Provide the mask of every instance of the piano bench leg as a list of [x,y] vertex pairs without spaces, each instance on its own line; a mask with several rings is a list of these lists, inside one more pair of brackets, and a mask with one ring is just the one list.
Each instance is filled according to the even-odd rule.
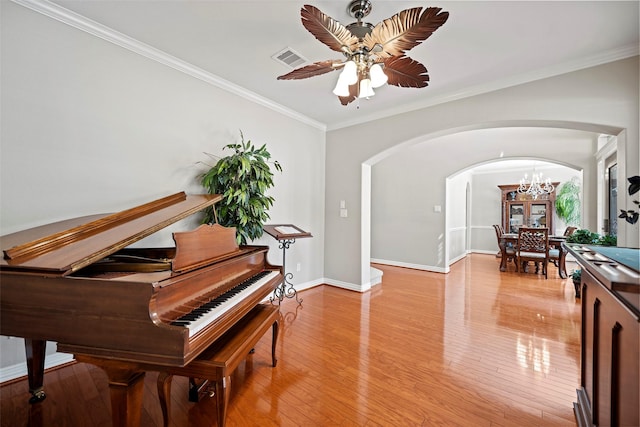
[[218,423],[218,427],[224,427],[226,423],[226,414],[229,401],[231,382],[231,375],[225,374],[221,380],[215,382],[215,392],[217,408]]

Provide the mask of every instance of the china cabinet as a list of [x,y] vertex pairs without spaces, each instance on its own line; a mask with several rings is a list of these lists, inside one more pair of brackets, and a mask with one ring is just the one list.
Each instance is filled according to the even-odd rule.
[[[553,227],[553,214],[555,210],[555,190],[549,194],[544,194],[534,198],[530,195],[518,192],[518,184],[510,185],[499,185],[501,192],[502,214],[502,225],[506,233],[517,233],[520,226],[548,228],[553,235],[555,231]],[[552,184],[557,188],[558,182]]]

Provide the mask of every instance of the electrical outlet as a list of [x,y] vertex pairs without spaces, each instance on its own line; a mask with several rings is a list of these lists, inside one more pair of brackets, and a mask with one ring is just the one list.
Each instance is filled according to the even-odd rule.
[[296,271],[299,272],[301,271],[301,264],[299,261],[296,266]]

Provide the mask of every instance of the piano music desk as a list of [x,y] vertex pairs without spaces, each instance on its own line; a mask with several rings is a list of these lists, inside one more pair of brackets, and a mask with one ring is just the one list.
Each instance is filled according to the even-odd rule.
[[[215,396],[217,407],[218,427],[224,427],[226,418],[226,411],[229,401],[231,381],[231,375],[240,363],[244,360],[268,329],[272,327],[272,367],[277,365],[276,348],[279,326],[279,308],[271,305],[260,304],[222,337],[215,342],[192,362],[181,368],[173,368],[161,372],[157,380],[158,392],[164,420],[164,427],[169,426],[170,412],[170,393],[172,376],[177,375],[213,381],[215,388]],[[204,383],[199,387],[190,381],[196,389],[190,391],[190,398],[194,391],[196,400],[199,389],[204,388]]]

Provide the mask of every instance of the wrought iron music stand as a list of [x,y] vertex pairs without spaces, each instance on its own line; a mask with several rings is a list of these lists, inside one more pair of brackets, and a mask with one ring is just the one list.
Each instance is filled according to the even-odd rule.
[[295,297],[299,305],[303,300],[298,298],[296,290],[290,280],[293,278],[293,273],[286,273],[286,250],[295,242],[297,238],[301,238],[312,237],[311,233],[306,232],[294,225],[290,224],[277,224],[275,225],[264,225],[263,228],[265,232],[275,238],[279,243],[279,248],[283,250],[282,266],[284,277],[283,282],[274,289],[274,294],[269,298],[272,304],[277,298],[279,306],[285,297],[290,298]]

